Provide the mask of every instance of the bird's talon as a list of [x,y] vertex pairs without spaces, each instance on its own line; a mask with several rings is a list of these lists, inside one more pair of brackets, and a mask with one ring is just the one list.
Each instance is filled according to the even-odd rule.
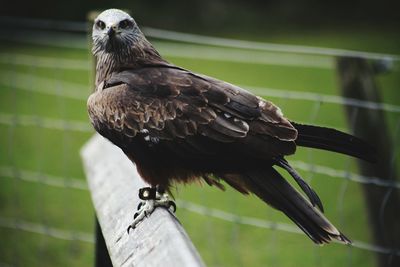
[[176,211],[176,204],[170,200],[169,196],[164,191],[160,191],[156,188],[145,187],[139,190],[139,198],[143,200],[137,205],[137,210],[134,214],[133,221],[129,227],[128,226],[127,232],[129,233],[131,229],[135,229],[137,224],[141,222],[145,218],[150,217],[154,210],[158,207],[163,207],[167,209],[173,213]]
[[174,201],[168,201],[168,208],[171,212],[175,213],[177,209],[176,205]]

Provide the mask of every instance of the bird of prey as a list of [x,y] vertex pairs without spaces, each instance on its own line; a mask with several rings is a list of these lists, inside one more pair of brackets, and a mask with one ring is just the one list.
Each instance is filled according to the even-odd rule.
[[[91,122],[96,131],[120,148],[136,166],[139,174],[151,186],[138,191],[142,201],[127,232],[158,206],[176,208],[167,195],[173,183],[186,183],[201,180],[210,185],[224,189],[221,180],[243,194],[254,194],[266,203],[285,214],[317,244],[327,243],[334,239],[344,243],[351,243],[323,214],[323,206],[317,194],[286,161],[285,156],[294,154],[297,146],[329,150],[371,161],[375,158],[373,150],[360,139],[333,129],[296,123],[288,120],[277,106],[235,85],[187,70],[164,60],[143,34],[132,17],[121,10],[110,9],[103,12],[95,19],[92,32],[93,52],[97,60],[95,90],[88,99],[88,111]],[[276,167],[286,170],[304,192],[304,196],[283,178]]]

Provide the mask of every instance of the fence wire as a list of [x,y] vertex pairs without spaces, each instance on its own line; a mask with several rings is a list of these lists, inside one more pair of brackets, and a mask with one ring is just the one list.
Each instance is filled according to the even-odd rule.
[[[298,234],[304,234],[299,228],[291,224],[273,221],[269,221],[253,217],[243,216],[222,210],[209,207],[181,199],[177,199],[177,203],[180,208],[205,216],[209,216],[226,221],[256,227],[282,231]],[[36,183],[42,184],[46,186],[65,188],[88,191],[88,187],[86,183],[80,179],[69,177],[59,177],[52,175],[26,170],[15,170],[11,167],[4,166],[0,166],[0,176]],[[50,228],[44,225],[36,224],[16,219],[11,219],[0,217],[0,226],[9,228],[22,230],[46,235],[57,238],[68,240],[77,240],[92,243],[94,239],[92,234],[72,231],[67,231],[54,228]],[[374,252],[393,254],[400,256],[400,250],[394,250],[378,246],[361,241],[356,240],[352,245],[354,247]],[[301,170],[300,166],[309,166],[304,169],[309,169],[311,165],[300,161],[294,161],[292,165]],[[323,174],[331,173],[336,171],[328,168],[328,172],[315,172]],[[362,178],[361,182],[366,183],[371,178]],[[377,182],[381,186],[393,186],[387,184]],[[400,183],[396,183],[396,188],[400,189]],[[375,185],[377,180],[370,183]],[[322,166],[314,166],[318,169]],[[322,167],[324,171],[328,167]],[[340,175],[332,177],[341,177]],[[343,171],[339,171],[341,174]]]
[[[173,31],[165,30],[149,27],[141,27],[146,36],[153,38],[158,38],[164,40],[183,42],[205,45],[228,47],[253,50],[260,50],[276,52],[296,54],[319,55],[330,56],[356,57],[383,60],[400,60],[400,56],[391,54],[379,53],[374,53],[342,49],[325,48],[295,45],[289,45],[250,41],[244,40],[239,40],[184,33]],[[87,32],[90,27],[87,22],[60,21],[56,21],[41,19],[17,18],[2,16],[0,20],[3,24],[12,24],[14,27],[19,26],[25,28],[29,27],[34,29],[51,30],[56,30],[76,32]]]
[[[3,100],[0,109],[0,128],[3,141],[0,162],[0,182],[6,189],[0,191],[0,198],[8,199],[0,209],[0,229],[4,234],[4,229],[20,232],[26,232],[70,242],[75,241],[93,244],[93,234],[81,227],[71,218],[81,216],[74,213],[72,199],[82,197],[78,194],[88,195],[86,182],[82,178],[82,171],[71,170],[77,166],[72,163],[70,146],[77,146],[72,139],[78,134],[83,135],[77,137],[82,143],[93,131],[86,119],[86,113],[78,119],[72,117],[65,101],[73,101],[74,107],[84,107],[89,90],[88,85],[77,81],[64,73],[65,71],[84,72],[88,77],[91,64],[88,59],[67,58],[63,55],[57,56],[47,56],[31,54],[22,50],[0,52],[0,86]],[[270,44],[242,41],[180,33],[150,28],[145,28],[144,32],[150,37],[164,41],[183,42],[185,43],[160,43],[161,49],[166,56],[196,59],[244,63],[278,65],[327,69],[333,69],[333,60],[323,58],[303,60],[309,56],[341,56],[360,57],[388,62],[397,61],[400,57],[395,55],[299,46]],[[1,17],[0,23],[10,23],[24,29],[20,34],[0,33],[0,39],[24,45],[34,44],[41,48],[46,46],[87,51],[87,42],[84,35],[88,28],[85,23],[47,21]],[[317,123],[319,114],[323,108],[322,104],[327,103],[338,106],[345,105],[360,108],[383,111],[393,117],[396,125],[392,137],[394,141],[399,139],[400,117],[400,105],[389,103],[378,103],[346,98],[334,95],[304,91],[258,87],[247,85],[241,85],[257,94],[278,99],[283,103],[289,102],[309,101],[313,107],[307,120],[308,123]],[[350,161],[341,168],[314,163],[315,155],[309,150],[303,160],[292,160],[291,164],[298,170],[306,172],[310,183],[320,175],[336,179],[341,185],[337,205],[342,226],[346,224],[343,212],[346,208],[345,197],[351,183],[362,184],[387,188],[386,198],[382,200],[382,216],[392,191],[400,189],[400,183],[395,179],[385,181],[377,177],[364,176],[353,171]],[[241,225],[275,230],[270,236],[267,245],[272,251],[277,241],[276,232],[286,232],[292,234],[303,233],[292,224],[243,215],[207,206],[204,199],[200,199],[198,203],[183,199],[178,199],[178,206],[191,213],[224,221],[232,224],[232,240],[236,240],[235,249],[240,250],[239,238]],[[12,245],[11,252],[3,253],[4,249],[0,248],[0,266],[22,266],[23,260],[18,258],[23,254],[23,244]],[[400,249],[393,247],[382,247],[365,240],[355,240],[352,247],[365,251],[400,256]],[[38,115],[45,104],[39,101],[28,101],[42,95],[55,97],[58,105],[56,114]],[[59,220],[71,223],[67,224],[58,222],[58,226],[54,226],[49,218],[53,209],[62,210]],[[59,144],[53,148],[55,142],[44,133],[45,129],[59,132]],[[43,150],[56,148],[59,153],[49,153],[59,156],[59,160],[55,160],[42,155]],[[37,250],[38,255],[45,256],[48,243],[42,239]],[[399,143],[395,143],[391,164],[396,164]],[[57,197],[61,203],[57,206],[48,208],[48,201]],[[214,250],[214,265],[224,265]],[[317,265],[322,265],[318,248],[314,252]],[[213,234],[212,223],[207,223],[206,231],[209,235]],[[48,193],[54,189],[49,188],[69,189],[60,193]],[[238,252],[236,256],[240,266],[244,264],[244,260]],[[36,210],[29,210],[30,202],[37,202]],[[33,139],[28,142],[22,141],[25,135],[32,135]],[[217,46],[243,50],[242,51],[221,49]],[[29,108],[21,109],[18,104],[20,101]],[[10,263],[8,253],[14,254],[14,260]],[[35,185],[34,190],[22,183]],[[217,249],[211,240],[209,246]],[[48,166],[48,161],[53,162],[54,166]],[[275,51],[286,55],[274,55]],[[74,150],[73,158],[79,156]],[[25,197],[25,193],[33,196],[31,198]],[[73,249],[67,253],[75,255]],[[51,74],[43,74],[44,69]],[[24,91],[27,95],[21,96]],[[30,220],[27,214],[32,215]],[[265,52],[274,54],[261,54]],[[352,253],[349,249],[350,259]]]
[[[257,94],[266,96],[284,98],[299,100],[305,100],[315,102],[337,104],[391,112],[400,113],[400,105],[396,105],[387,103],[366,101],[338,96],[318,93],[308,91],[304,92],[273,88],[261,87],[240,84],[238,85]],[[0,73],[0,82],[5,86],[11,86],[10,82],[5,78],[10,76],[11,74],[18,78],[16,82],[13,82],[15,87],[20,89],[55,95],[81,100],[86,100],[87,96],[87,87],[80,84],[63,81],[63,87],[60,92],[54,90],[54,85],[56,81],[52,79],[43,78],[32,75],[21,73],[12,73],[7,71]],[[0,63],[20,65],[34,67],[56,68],[74,70],[89,70],[90,65],[89,61],[51,58],[13,54],[0,53]],[[31,87],[33,83],[35,86]]]

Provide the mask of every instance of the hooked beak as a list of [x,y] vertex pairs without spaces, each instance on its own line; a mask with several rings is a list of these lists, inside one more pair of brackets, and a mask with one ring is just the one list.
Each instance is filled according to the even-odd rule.
[[110,27],[108,31],[107,30],[107,35],[111,38],[115,35],[115,31],[113,27]]

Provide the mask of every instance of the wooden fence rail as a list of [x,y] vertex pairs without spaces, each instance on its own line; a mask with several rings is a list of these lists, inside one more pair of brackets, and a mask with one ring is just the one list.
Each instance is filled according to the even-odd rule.
[[[81,153],[93,203],[101,230],[96,241],[101,243],[103,237],[113,266],[200,266],[204,265],[198,253],[177,219],[165,209],[158,208],[132,231],[128,235],[127,226],[133,221],[133,215],[139,202],[138,189],[146,185],[139,176],[134,166],[120,150],[99,135],[95,135],[83,148]],[[98,244],[96,266],[110,266],[107,262],[106,251],[101,252],[101,244]]]

